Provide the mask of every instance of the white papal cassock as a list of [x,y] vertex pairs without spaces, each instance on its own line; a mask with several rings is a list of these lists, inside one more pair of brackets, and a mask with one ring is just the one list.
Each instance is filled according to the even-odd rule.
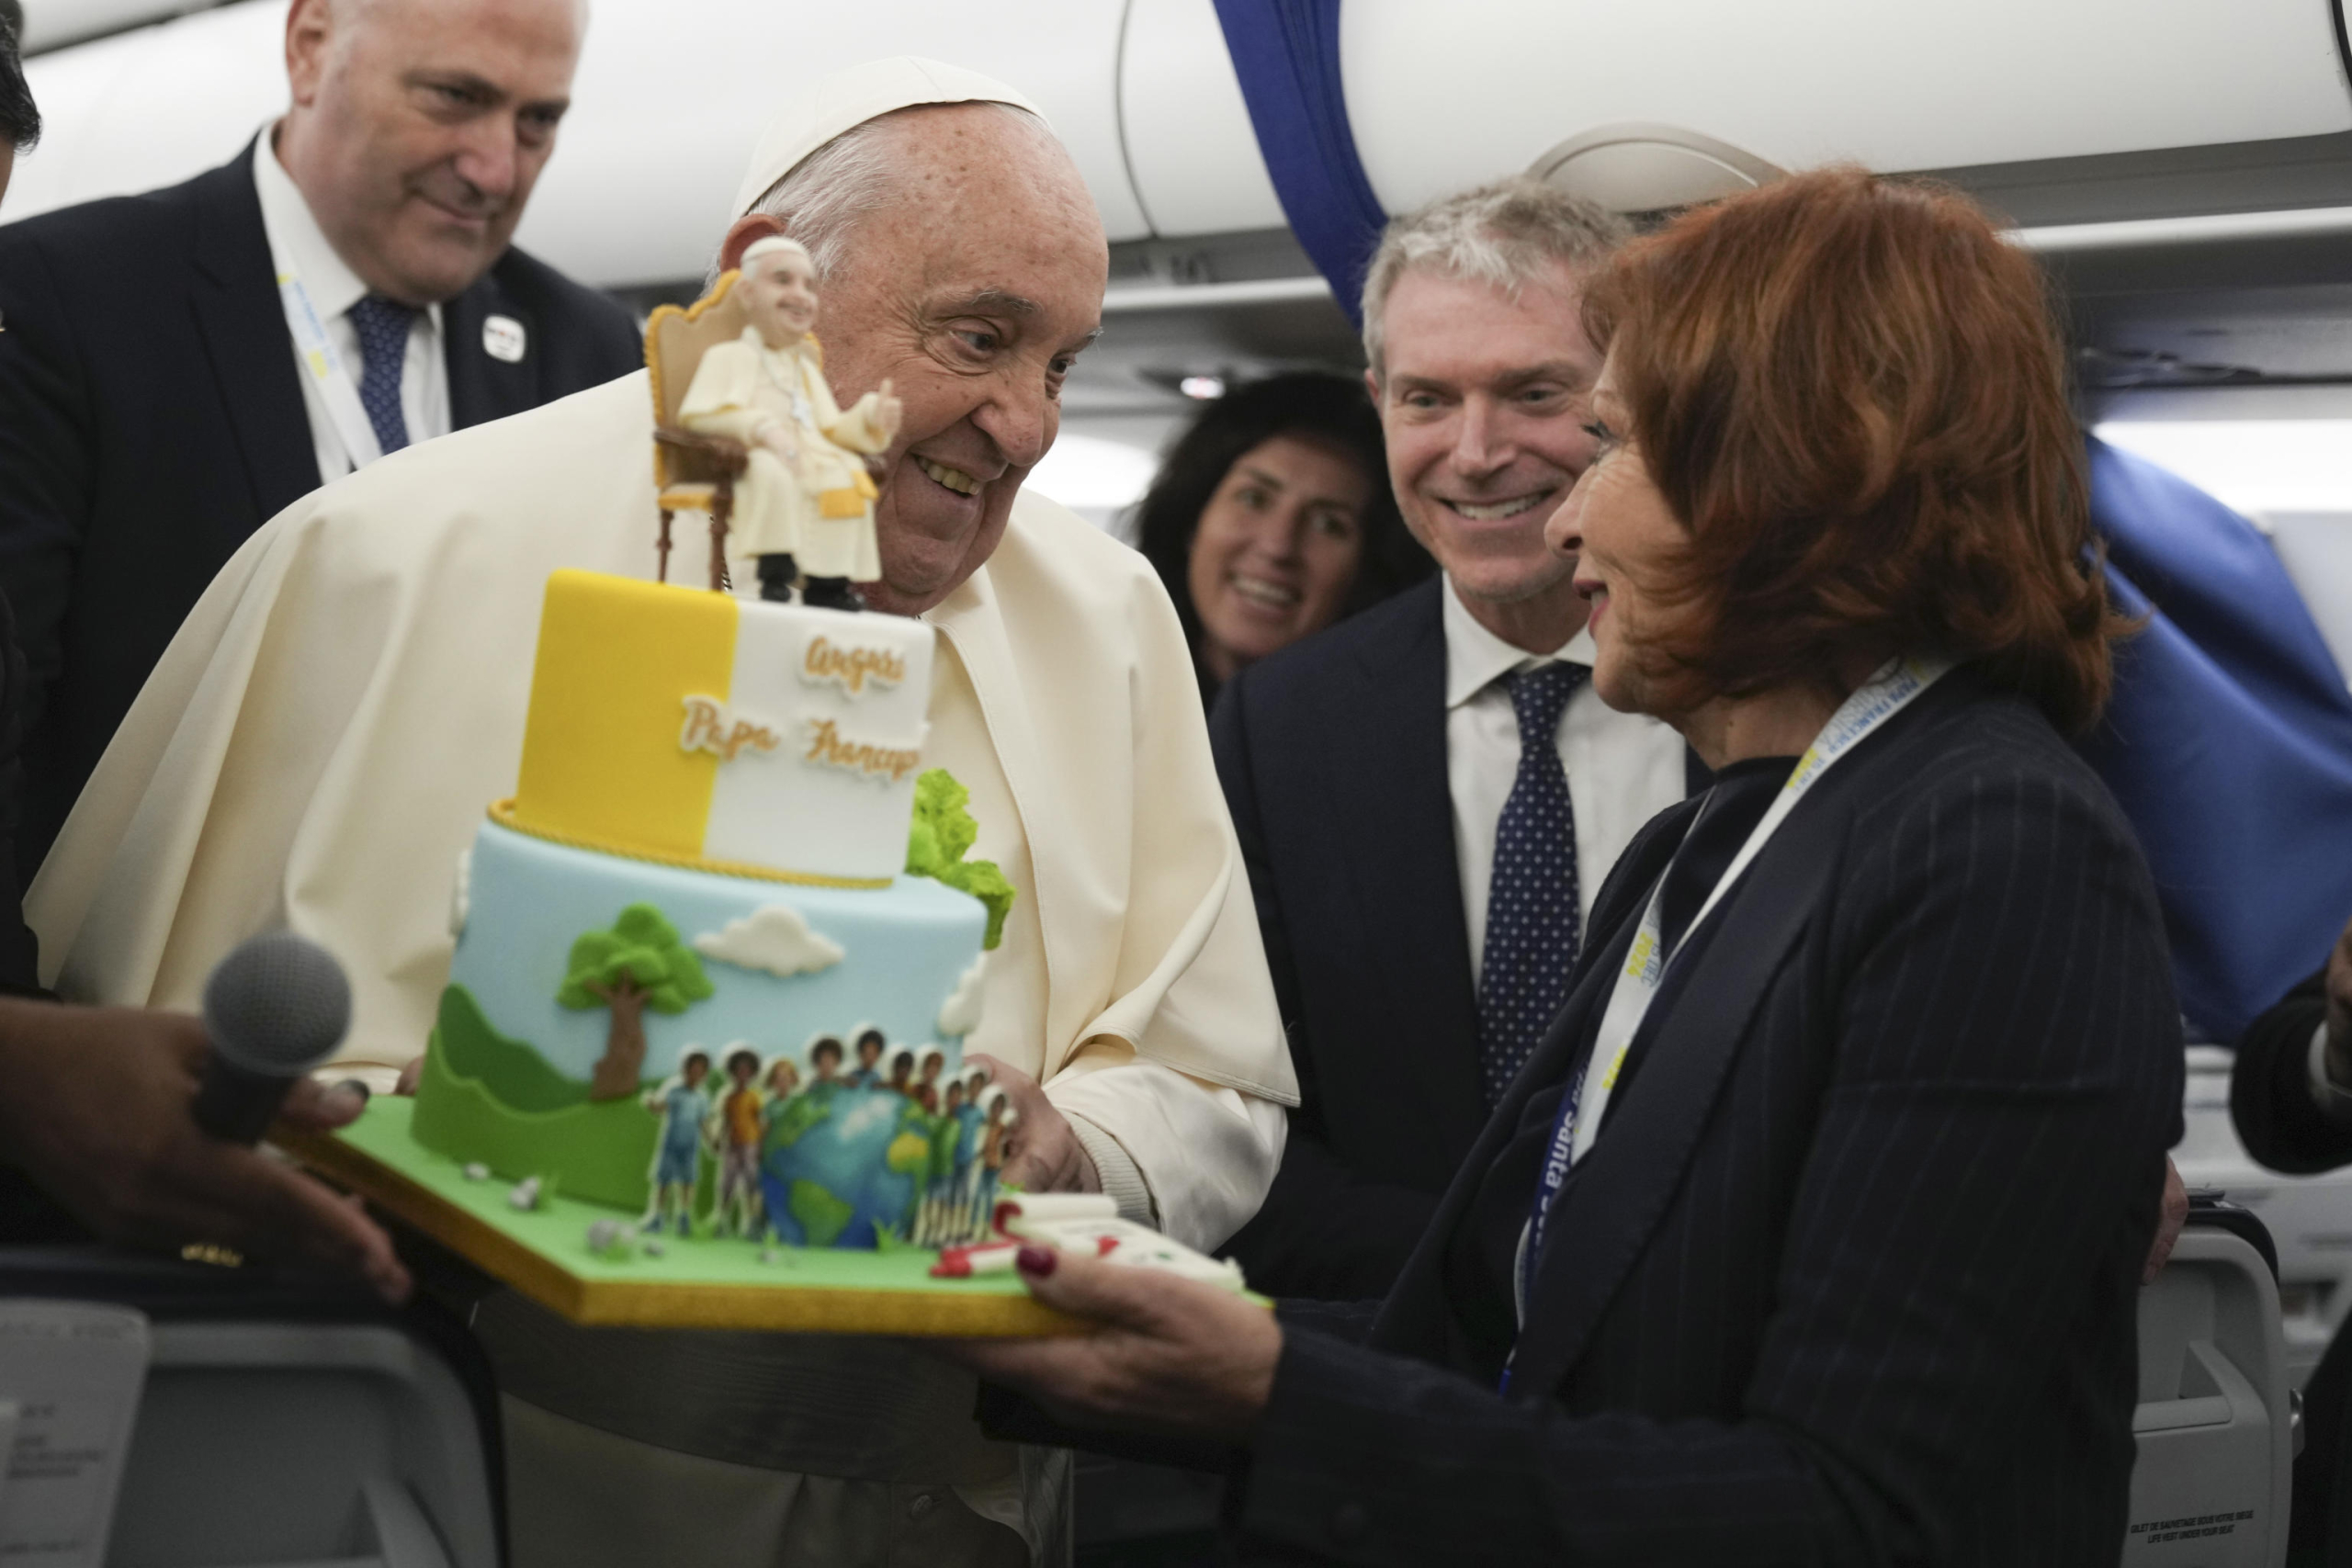
[[[822,370],[821,350],[810,336],[780,350],[766,347],[756,328],[747,327],[738,341],[715,344],[705,352],[679,410],[680,422],[690,429],[736,439],[751,446],[747,472],[737,481],[735,509],[726,549],[731,557],[790,554],[803,576],[875,581],[881,576],[871,497],[858,455],[882,453],[890,444],[878,426],[879,394],[867,391],[846,414],[837,406]],[[758,426],[773,419],[791,425],[798,453],[791,465],[754,441]]]
[[[641,375],[396,455],[299,502],[247,541],[187,620],[91,780],[26,900],[49,980],[72,1000],[194,1008],[209,967],[250,933],[290,926],[339,954],[355,981],[352,1062],[397,1066],[421,1053],[447,971],[452,870],[491,802],[514,791],[544,580],[561,566],[650,578],[656,529],[650,393]],[[1272,1178],[1295,1089],[1246,882],[1207,747],[1192,663],[1169,600],[1143,558],[1043,498],[1022,496],[992,558],[926,617],[941,634],[926,757],[970,786],[980,854],[999,863],[1019,893],[967,1045],[1035,1074],[1086,1143],[1121,1204],[1194,1246],[1215,1246],[1251,1215]],[[1052,1468],[978,1437],[967,1377],[910,1352],[857,1341],[580,1331],[501,1294],[479,1316],[511,1394],[516,1562],[855,1560],[838,1550],[872,1525],[948,1516],[915,1504],[933,1486],[1046,1546]],[[672,559],[677,581],[707,581],[690,544]],[[928,1560],[978,1562],[943,1536]]]

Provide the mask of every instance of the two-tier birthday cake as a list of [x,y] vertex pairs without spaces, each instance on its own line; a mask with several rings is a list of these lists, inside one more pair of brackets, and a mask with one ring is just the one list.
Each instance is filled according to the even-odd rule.
[[921,768],[934,633],[919,620],[806,607],[565,570],[548,583],[516,794],[493,805],[459,871],[452,912],[458,944],[410,1124],[416,1144],[503,1182],[611,1210],[619,1231],[812,1247],[939,1247],[974,1240],[988,1227],[1012,1121],[1003,1094],[962,1063],[962,1040],[978,1022],[985,953],[1012,895],[992,865],[965,859],[974,830],[953,779]]

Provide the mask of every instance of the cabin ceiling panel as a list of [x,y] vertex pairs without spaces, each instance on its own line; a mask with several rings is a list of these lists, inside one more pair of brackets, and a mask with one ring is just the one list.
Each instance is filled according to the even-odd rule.
[[1372,184],[1392,212],[1524,166],[1567,137],[1627,120],[1682,125],[1791,169],[1849,158],[1883,171],[1923,170],[2324,135],[2352,129],[2352,112],[2328,6],[2301,0],[1973,0],[1967,5],[1854,0],[1653,0],[1635,6],[1615,0],[1349,0],[1341,14],[1341,67],[1355,137]]

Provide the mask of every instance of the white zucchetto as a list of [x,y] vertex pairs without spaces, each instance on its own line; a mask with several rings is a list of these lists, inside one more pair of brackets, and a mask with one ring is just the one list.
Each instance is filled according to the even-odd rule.
[[1001,102],[1045,118],[1028,98],[1000,81],[964,68],[911,55],[870,62],[831,73],[772,118],[756,145],[732,206],[730,221],[745,215],[775,183],[815,151],[850,129],[888,113],[922,105],[968,102]]

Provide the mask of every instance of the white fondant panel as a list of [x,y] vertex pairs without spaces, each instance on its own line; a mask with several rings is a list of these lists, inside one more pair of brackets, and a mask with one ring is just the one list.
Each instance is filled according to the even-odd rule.
[[1665,122],[1713,136],[1791,169],[1849,158],[1882,171],[1905,171],[2305,136],[2352,130],[2328,6],[2299,0],[1979,0],[1966,5],[1880,0],[1788,0],[1775,5],[1668,0],[1632,6],[1610,0],[1351,0],[1340,10],[1342,79],[1353,133],[1374,187],[1392,213],[1524,167],[1556,143],[1594,128],[1631,121]]
[[[903,869],[919,760],[894,776],[842,761],[862,755],[858,749],[919,752],[924,739],[934,632],[921,620],[874,614],[854,615],[741,600],[729,708],[740,718],[770,727],[782,742],[771,752],[746,748],[719,764],[703,842],[706,858],[845,877],[891,877]],[[874,669],[895,662],[902,673],[892,683]],[[811,665],[836,672],[831,679],[811,675]]]

